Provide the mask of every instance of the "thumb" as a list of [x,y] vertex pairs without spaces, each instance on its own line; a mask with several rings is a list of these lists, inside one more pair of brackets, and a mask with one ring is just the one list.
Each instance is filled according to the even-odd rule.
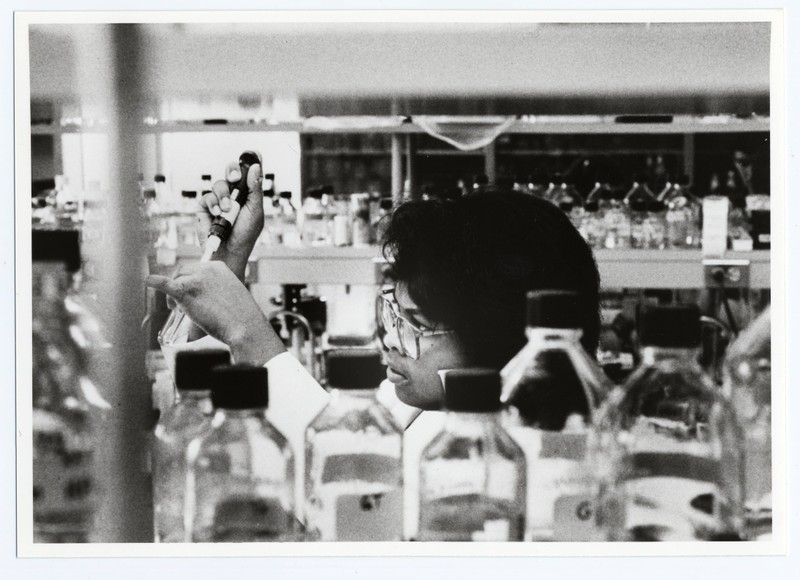
[[262,166],[259,164],[254,164],[248,169],[247,182],[249,193],[246,203],[249,206],[257,204],[260,208],[263,202],[262,179]]

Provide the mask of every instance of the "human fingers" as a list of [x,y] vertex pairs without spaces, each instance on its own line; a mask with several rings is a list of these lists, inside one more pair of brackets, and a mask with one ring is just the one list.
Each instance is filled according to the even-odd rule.
[[263,208],[262,172],[262,168],[261,164],[254,164],[248,169],[247,179],[247,183],[249,194],[246,202],[246,206],[257,207]]
[[146,282],[146,286],[161,292],[174,299],[178,299],[182,293],[182,284],[176,279],[161,275],[155,274],[147,275]]

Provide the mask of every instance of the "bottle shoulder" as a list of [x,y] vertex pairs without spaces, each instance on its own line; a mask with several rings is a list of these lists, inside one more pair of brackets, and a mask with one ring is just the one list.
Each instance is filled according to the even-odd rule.
[[377,434],[402,436],[403,430],[386,407],[373,398],[365,401],[347,401],[331,402],[312,420],[307,429],[307,436],[312,437],[317,433],[328,431],[349,431],[353,432],[370,431]]

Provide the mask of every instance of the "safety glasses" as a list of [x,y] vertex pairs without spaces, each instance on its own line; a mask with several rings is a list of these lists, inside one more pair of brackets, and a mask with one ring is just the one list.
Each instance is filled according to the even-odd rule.
[[433,330],[423,331],[397,312],[398,307],[394,299],[394,288],[382,290],[379,300],[379,313],[382,324],[386,332],[396,331],[402,355],[417,360],[420,355],[420,338],[452,333],[452,330]]

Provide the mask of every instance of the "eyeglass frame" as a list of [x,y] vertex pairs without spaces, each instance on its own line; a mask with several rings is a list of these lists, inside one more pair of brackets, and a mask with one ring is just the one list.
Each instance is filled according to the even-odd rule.
[[[420,338],[424,338],[453,333],[455,331],[451,329],[428,330],[428,331],[423,330],[403,316],[396,310],[397,302],[392,300],[386,296],[390,294],[394,296],[395,288],[388,288],[380,291],[379,300],[379,318],[384,329],[387,333],[394,330],[396,333],[401,350],[401,354],[414,360],[418,360],[421,353],[420,342]],[[416,356],[412,355],[404,341],[403,335],[398,328],[398,321],[401,321],[411,329],[414,337]],[[387,327],[387,322],[384,317],[383,313],[384,309],[388,309],[392,320],[391,329]]]

